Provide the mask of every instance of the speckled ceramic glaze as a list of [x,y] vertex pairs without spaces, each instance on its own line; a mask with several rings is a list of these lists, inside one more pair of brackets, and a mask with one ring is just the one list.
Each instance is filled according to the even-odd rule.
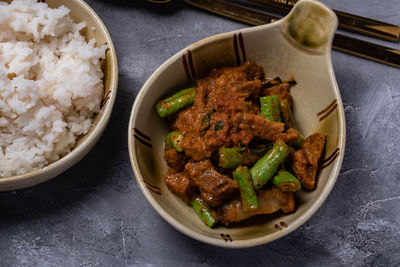
[[106,54],[106,59],[101,61],[101,66],[104,73],[104,83],[105,91],[101,111],[95,117],[91,128],[88,133],[79,139],[77,145],[69,154],[55,162],[39,170],[33,171],[22,175],[5,178],[0,178],[0,191],[14,190],[29,187],[51,179],[69,168],[83,158],[90,150],[101,136],[110,117],[116,95],[118,80],[118,71],[117,60],[113,44],[110,36],[106,28],[100,19],[92,9],[82,0],[47,0],[45,1],[50,7],[55,8],[63,5],[67,7],[71,10],[70,15],[76,23],[84,21],[87,23],[87,28],[82,31],[88,41],[94,38],[99,46],[106,44],[108,48]]
[[[193,238],[213,245],[238,248],[258,245],[272,241],[289,233],[304,223],[317,211],[331,191],[339,173],[343,158],[345,143],[345,120],[342,103],[331,62],[331,44],[337,25],[337,18],[331,10],[317,1],[305,0],[299,2],[288,16],[274,23],[213,36],[193,44],[179,52],[158,68],[143,86],[135,101],[130,118],[129,131],[129,149],[132,166],[138,183],[145,196],[158,213],[179,231]],[[255,221],[232,227],[218,226],[212,229],[205,226],[192,209],[178,197],[169,191],[163,181],[163,175],[168,169],[163,157],[164,140],[168,132],[167,122],[159,117],[154,106],[158,100],[194,83],[196,79],[206,76],[211,68],[221,66],[237,66],[247,59],[262,64],[267,78],[278,76],[288,78],[293,74],[298,84],[292,88],[295,120],[300,132],[307,136],[315,132],[327,133],[327,142],[318,176],[316,189],[311,192],[302,191],[296,194],[296,211],[291,214],[274,214]]]

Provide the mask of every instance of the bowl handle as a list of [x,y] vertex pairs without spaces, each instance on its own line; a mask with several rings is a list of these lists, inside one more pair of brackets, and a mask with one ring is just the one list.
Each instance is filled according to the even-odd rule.
[[294,7],[288,15],[283,19],[282,30],[284,35],[293,41],[302,48],[312,52],[324,52],[330,49],[332,44],[333,38],[337,28],[338,20],[332,9],[321,3],[315,0],[300,0]]

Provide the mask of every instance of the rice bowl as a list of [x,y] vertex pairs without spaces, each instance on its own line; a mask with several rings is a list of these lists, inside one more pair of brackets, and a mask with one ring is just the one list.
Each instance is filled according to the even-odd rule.
[[[69,15],[75,23],[84,22],[87,24],[86,28],[80,32],[87,40],[95,39],[97,47],[104,45],[106,46],[105,57],[100,63],[103,74],[103,81],[104,91],[100,111],[94,115],[91,127],[87,133],[79,137],[75,146],[70,152],[54,162],[47,165],[42,168],[28,172],[24,174],[0,178],[0,191],[4,191],[15,190],[30,187],[49,180],[60,174],[81,160],[93,147],[100,138],[110,119],[118,88],[118,67],[117,58],[112,39],[105,25],[93,9],[83,0],[45,0],[49,7],[54,8],[58,8],[62,5],[70,9]],[[11,0],[3,1],[2,2],[12,3]]]
[[96,41],[92,39],[88,43],[80,32],[87,25],[83,22],[75,24],[69,15],[70,11],[67,7],[62,6],[55,9],[49,8],[46,3],[38,3],[33,0],[16,0],[9,4],[0,4],[0,177],[8,177],[21,174],[40,169],[66,155],[76,146],[78,139],[89,131],[92,125],[94,115],[99,112],[104,92],[103,79],[103,73],[100,67],[99,60],[105,58],[106,45],[96,47]]

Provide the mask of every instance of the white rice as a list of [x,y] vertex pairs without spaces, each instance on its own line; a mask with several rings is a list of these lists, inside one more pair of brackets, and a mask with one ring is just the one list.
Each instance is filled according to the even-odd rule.
[[103,92],[102,72],[98,60],[105,57],[105,46],[96,49],[94,40],[87,42],[79,31],[86,27],[85,23],[75,24],[69,16],[69,9],[63,6],[56,9],[49,8],[46,3],[39,3],[35,0],[15,0],[10,4],[0,4],[0,177],[7,177],[21,174],[44,167],[70,152],[74,147],[79,136],[88,132],[91,125],[94,114],[99,111]]

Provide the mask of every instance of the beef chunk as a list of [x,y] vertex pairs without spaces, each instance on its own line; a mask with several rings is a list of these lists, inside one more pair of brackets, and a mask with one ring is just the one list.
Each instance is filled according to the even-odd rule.
[[314,189],[317,170],[318,168],[318,162],[322,154],[324,148],[325,140],[325,135],[316,133],[307,138],[303,145],[301,149],[294,153],[292,167],[294,173],[299,179],[302,185],[305,189],[310,190]]
[[259,64],[253,63],[255,62],[245,61],[242,66],[243,70],[247,75],[248,80],[253,80],[257,79],[262,80],[264,75],[264,72],[262,66]]
[[297,140],[299,136],[299,134],[295,129],[291,128],[288,129],[288,130],[282,133],[278,134],[274,137],[274,141],[281,140],[284,142],[289,145],[294,144]]
[[182,140],[180,144],[180,145],[184,151],[186,156],[191,158],[194,160],[200,160],[211,157],[213,151],[216,148],[208,146],[208,140],[202,136],[201,136],[197,134],[187,134]]
[[242,210],[241,201],[240,197],[229,202],[225,204],[218,209],[218,214],[220,219],[223,224],[227,225],[234,222],[238,222],[246,219],[255,215],[264,214],[270,214],[281,210],[285,213],[291,212],[295,210],[295,205],[293,193],[287,193],[280,191],[277,187],[271,186],[260,190],[257,195],[258,196],[259,208],[255,210],[244,212]]
[[290,93],[290,85],[286,83],[284,83],[265,89],[264,94],[264,95],[268,96],[277,95],[279,101],[286,100],[289,102],[290,106],[292,106],[292,101]]
[[[176,130],[182,133],[184,136],[189,133],[198,133],[200,128],[202,124],[203,118],[209,111],[203,108],[203,104],[199,104],[196,106],[191,106],[179,112],[176,119],[173,123],[172,129]],[[198,88],[195,101],[201,98]]]
[[217,172],[209,160],[205,160],[196,162],[190,161],[185,165],[185,169],[189,174],[194,183],[198,186],[200,191],[203,198],[210,206],[215,207],[222,205],[224,202],[230,198],[237,192],[238,186],[236,182],[228,177]]
[[187,159],[185,155],[182,153],[177,152],[176,150],[172,148],[172,149],[165,150],[164,154],[164,158],[166,161],[168,166],[173,169],[177,171],[181,171],[186,163]]
[[247,113],[238,113],[233,116],[234,125],[236,126],[231,133],[230,138],[232,142],[236,145],[240,143],[244,145],[248,145],[251,140],[256,137],[261,139],[274,140],[275,136],[283,132],[284,128],[284,124],[279,122],[273,122],[255,114]]
[[196,188],[196,187],[192,182],[186,172],[178,172],[174,169],[170,168],[167,172],[164,177],[164,180],[169,189],[176,194],[181,197],[184,201],[188,203],[191,199],[191,197],[194,192]]
[[245,61],[241,66],[237,67],[227,67],[212,69],[210,73],[209,72],[209,77],[213,78],[217,78],[225,74],[230,73],[241,74],[245,74],[246,79],[249,80],[253,80],[258,79],[262,80],[264,75],[263,69],[261,65],[250,61]]

